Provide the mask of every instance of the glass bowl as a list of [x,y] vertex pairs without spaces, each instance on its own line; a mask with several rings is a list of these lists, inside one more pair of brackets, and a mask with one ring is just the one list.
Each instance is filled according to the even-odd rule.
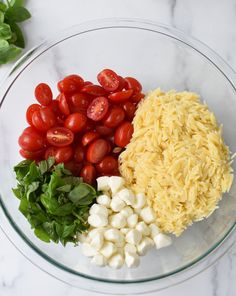
[[104,68],[110,68],[125,76],[136,76],[143,85],[145,91],[160,87],[164,90],[190,90],[200,94],[223,125],[224,138],[231,151],[236,151],[236,113],[236,76],[232,69],[218,56],[214,52],[198,41],[186,36],[181,32],[164,25],[133,19],[108,19],[85,23],[71,28],[28,52],[12,69],[1,88],[0,129],[1,143],[0,147],[1,227],[8,237],[29,260],[50,274],[72,285],[85,289],[107,293],[134,294],[163,289],[186,279],[206,268],[224,253],[235,240],[234,230],[236,218],[236,181],[232,187],[230,193],[225,194],[219,208],[206,220],[194,224],[185,231],[182,236],[173,239],[173,245],[158,252],[154,250],[141,259],[141,265],[136,269],[124,268],[117,270],[92,266],[87,258],[82,255],[80,248],[69,244],[64,248],[60,245],[43,243],[35,237],[27,221],[18,210],[18,200],[13,196],[11,189],[15,184],[15,178],[12,167],[20,160],[17,141],[19,134],[26,125],[25,112],[27,106],[33,102],[34,86],[43,81],[49,83],[53,89],[55,96],[57,81],[68,74],[79,73],[87,80],[95,81],[97,73]]

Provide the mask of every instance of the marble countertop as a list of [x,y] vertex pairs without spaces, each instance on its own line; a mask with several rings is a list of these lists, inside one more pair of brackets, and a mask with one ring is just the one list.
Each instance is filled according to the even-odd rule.
[[[67,27],[89,20],[107,17],[133,17],[147,19],[171,25],[199,39],[215,50],[219,54],[236,70],[236,2],[232,0],[197,0],[125,0],[119,1],[111,0],[87,1],[77,0],[64,1],[60,0],[43,0],[39,1],[27,1],[27,6],[32,14],[32,19],[23,25],[27,40],[27,49],[39,44],[42,40]],[[1,246],[0,251],[0,296],[42,295],[73,296],[77,295],[86,296],[94,295],[93,293],[85,292],[69,286],[51,277],[33,265],[23,257],[0,231]],[[179,295],[226,296],[234,296],[236,288],[236,245],[212,267],[184,283],[160,292],[149,294],[163,296]],[[12,65],[0,67],[0,81],[6,74]]]

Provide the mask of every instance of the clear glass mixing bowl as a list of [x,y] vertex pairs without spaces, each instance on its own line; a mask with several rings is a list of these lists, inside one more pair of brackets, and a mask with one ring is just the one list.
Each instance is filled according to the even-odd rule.
[[19,160],[17,139],[22,129],[26,126],[25,113],[27,106],[33,102],[34,86],[42,81],[49,83],[53,88],[56,95],[56,82],[67,74],[78,73],[88,80],[95,81],[97,73],[104,68],[112,68],[122,75],[137,77],[142,83],[145,91],[160,87],[165,90],[173,89],[182,90],[189,90],[199,93],[216,115],[219,121],[224,127],[224,137],[232,152],[236,150],[236,91],[235,87],[236,75],[224,61],[206,46],[176,30],[169,27],[140,20],[131,20],[115,19],[90,22],[76,26],[43,43],[26,54],[15,66],[9,74],[0,90],[1,105],[0,112],[0,176],[1,198],[0,223],[3,230],[20,251],[34,263],[52,275],[72,285],[86,289],[109,293],[144,293],[148,291],[161,289],[185,280],[208,266],[224,253],[233,242],[236,236],[232,233],[235,226],[236,216],[236,181],[232,187],[230,193],[224,195],[219,207],[209,219],[196,223],[183,233],[182,237],[174,238],[172,247],[158,251],[154,251],[142,258],[140,267],[136,269],[125,269],[115,270],[108,268],[100,268],[92,266],[87,258],[82,255],[79,247],[75,247],[71,244],[64,247],[60,245],[43,243],[35,237],[27,221],[18,210],[18,200],[13,196],[11,189],[15,184],[15,178],[12,168]]

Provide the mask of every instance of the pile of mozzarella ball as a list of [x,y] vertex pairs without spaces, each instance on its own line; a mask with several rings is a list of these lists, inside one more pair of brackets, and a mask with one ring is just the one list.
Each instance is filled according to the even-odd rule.
[[142,193],[134,195],[132,191],[124,187],[124,179],[116,176],[110,177],[99,177],[97,180],[98,190],[104,193],[97,197],[97,203],[93,204],[89,213],[88,222],[91,226],[88,232],[84,235],[79,236],[82,244],[82,251],[85,256],[92,257],[91,262],[96,265],[101,266],[107,265],[113,268],[121,268],[125,263],[128,268],[138,267],[140,261],[140,257],[146,254],[148,250],[154,246],[158,249],[171,245],[171,237],[161,233],[155,223],[156,219],[156,215],[152,208],[147,205],[145,196]]

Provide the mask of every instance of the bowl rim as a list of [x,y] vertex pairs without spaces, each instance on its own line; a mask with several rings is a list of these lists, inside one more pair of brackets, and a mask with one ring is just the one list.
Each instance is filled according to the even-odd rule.
[[[235,83],[236,79],[236,75],[232,67],[231,67],[214,51],[202,42],[190,36],[188,36],[183,32],[164,24],[143,19],[131,18],[106,18],[89,21],[70,27],[59,34],[54,38],[50,38],[41,43],[40,45],[36,46],[24,54],[13,66],[3,81],[0,94],[3,94],[0,104],[1,107],[12,85],[21,73],[36,59],[46,51],[52,47],[65,40],[74,36],[97,30],[113,28],[133,28],[151,31],[165,35],[178,41],[183,43],[197,52],[209,61],[226,78],[236,93]],[[114,280],[98,278],[75,271],[59,263],[41,251],[29,240],[27,238],[14,222],[5,206],[0,193],[0,207],[7,221],[18,235],[21,240],[38,255],[44,260],[55,267],[80,277],[102,283],[123,284],[145,283],[162,279],[167,279],[174,275],[176,276],[181,273],[194,267],[202,262],[204,258],[208,257],[226,241],[231,236],[236,225],[236,221],[223,237],[202,255],[185,265],[170,272],[154,277],[150,277],[146,279],[130,280]],[[19,249],[19,248],[0,224],[3,231],[14,245]],[[40,267],[37,263],[33,262],[26,253],[20,249],[21,253],[34,264]],[[76,33],[72,34],[72,30],[76,30]],[[220,256],[222,256],[222,252],[220,252]],[[209,265],[202,269],[206,269]],[[217,257],[212,262],[218,259]]]

